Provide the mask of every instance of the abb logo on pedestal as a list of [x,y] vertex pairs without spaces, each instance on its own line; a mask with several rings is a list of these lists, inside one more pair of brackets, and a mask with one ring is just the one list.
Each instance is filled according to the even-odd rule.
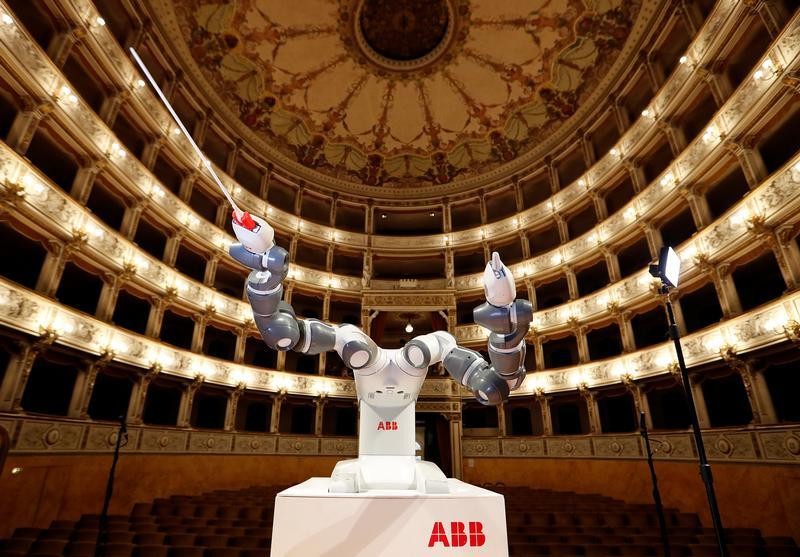
[[398,423],[395,421],[380,421],[377,426],[377,430],[398,430]]
[[483,532],[483,524],[480,522],[468,522],[468,530],[465,533],[465,524],[462,522],[451,522],[449,537],[444,527],[442,522],[435,522],[429,540],[428,547],[435,547],[439,542],[445,547],[480,547],[484,545],[486,538]]

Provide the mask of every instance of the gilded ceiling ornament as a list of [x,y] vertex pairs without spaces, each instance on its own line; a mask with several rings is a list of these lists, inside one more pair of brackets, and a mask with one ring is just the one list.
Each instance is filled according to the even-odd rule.
[[570,118],[598,84],[621,50],[640,11],[642,0],[533,0],[510,3],[485,0],[296,0],[290,3],[261,0],[173,0],[173,7],[192,56],[211,86],[245,124],[286,155],[307,167],[345,180],[375,186],[429,183],[442,184],[486,172],[511,161],[532,148]]

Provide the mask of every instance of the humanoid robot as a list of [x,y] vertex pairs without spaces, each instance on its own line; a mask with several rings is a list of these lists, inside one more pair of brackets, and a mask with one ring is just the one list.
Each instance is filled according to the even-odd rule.
[[448,493],[446,476],[435,464],[417,459],[415,455],[415,403],[430,365],[441,362],[451,377],[472,391],[479,403],[494,406],[507,399],[510,391],[519,387],[525,376],[525,337],[532,317],[530,301],[517,299],[513,276],[495,251],[486,266],[483,278],[486,302],[474,309],[475,322],[491,331],[488,343],[489,363],[478,352],[459,346],[451,334],[441,331],[415,337],[399,349],[382,349],[361,329],[351,324],[333,325],[314,319],[299,319],[290,305],[282,300],[283,283],[288,271],[289,257],[286,250],[274,244],[274,231],[263,219],[234,211],[233,228],[239,243],[230,246],[229,255],[252,270],[247,280],[247,293],[257,325],[266,344],[273,349],[311,355],[334,350],[354,373],[360,416],[358,458],[337,463],[331,477],[329,493],[358,493],[373,490],[415,490],[421,493]]

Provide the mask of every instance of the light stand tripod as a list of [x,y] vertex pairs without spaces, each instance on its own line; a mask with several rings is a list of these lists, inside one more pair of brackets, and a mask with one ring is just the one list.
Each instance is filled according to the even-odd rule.
[[663,506],[661,498],[655,469],[653,459],[653,454],[650,443],[644,412],[640,412],[640,433],[644,439],[648,462],[653,488],[653,496],[656,508],[664,552],[664,557],[670,557],[670,548],[666,523]]
[[119,458],[120,448],[127,443],[127,428],[124,416],[119,416],[119,430],[117,436],[112,463],[109,473],[103,506],[98,523],[98,531],[96,544],[94,553],[94,557],[100,557],[102,544],[105,543],[109,505],[112,497],[116,466]]
[[700,463],[700,475],[704,483],[717,544],[719,549],[720,557],[728,557],[727,548],[725,543],[723,527],[715,493],[711,468],[708,462],[698,419],[688,373],[680,341],[680,337],[669,295],[669,286],[662,283],[661,292],[664,296],[669,326],[669,335],[674,344],[681,373],[683,388],[686,399],[695,443]]

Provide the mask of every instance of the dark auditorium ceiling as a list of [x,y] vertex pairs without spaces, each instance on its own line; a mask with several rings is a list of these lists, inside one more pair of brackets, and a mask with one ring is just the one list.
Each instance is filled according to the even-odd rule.
[[465,189],[501,179],[538,160],[605,99],[618,71],[636,55],[636,44],[647,31],[653,0],[238,0],[174,0],[149,3],[173,45],[185,73],[246,137],[252,137],[265,153],[310,181],[336,187],[354,184],[396,189],[445,184]]

